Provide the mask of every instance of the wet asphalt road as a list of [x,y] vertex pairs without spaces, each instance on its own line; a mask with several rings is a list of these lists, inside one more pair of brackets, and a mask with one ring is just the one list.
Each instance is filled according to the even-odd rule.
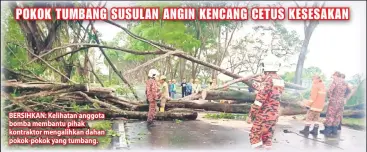
[[[145,122],[141,122],[139,121],[126,123],[125,128],[126,138],[128,142],[128,146],[129,151],[142,150],[146,151],[147,150],[196,150],[229,150],[233,151],[242,150],[252,150],[252,149],[249,143],[249,128],[240,129],[232,127],[225,127],[213,124],[207,123],[198,120],[196,121],[185,121],[177,123],[172,121],[158,122],[156,126],[151,128],[148,128]],[[274,139],[273,150],[280,151],[288,150],[289,151],[293,150],[302,151],[321,151],[330,150],[337,151],[341,150],[346,151],[366,151],[366,133],[363,131],[357,131],[343,127],[339,137],[331,138],[326,138],[321,134],[315,138],[311,135],[309,135],[309,139],[294,133],[283,133],[284,128],[296,132],[303,128],[303,123],[296,121],[288,123],[290,125],[278,125],[276,131]]]

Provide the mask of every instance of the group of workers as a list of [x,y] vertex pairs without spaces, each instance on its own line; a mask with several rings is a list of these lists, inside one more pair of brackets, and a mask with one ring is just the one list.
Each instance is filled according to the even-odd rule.
[[[272,137],[274,132],[274,128],[279,116],[279,105],[280,97],[284,89],[284,82],[276,72],[279,70],[280,64],[275,56],[270,55],[265,58],[261,65],[263,66],[263,75],[259,77],[253,78],[253,82],[252,86],[256,91],[256,97],[254,102],[251,106],[247,122],[251,124],[254,120],[250,133],[250,141],[253,148],[271,148],[272,144]],[[311,134],[317,136],[318,132],[320,115],[324,108],[326,97],[329,102],[327,108],[326,119],[324,123],[325,129],[319,132],[327,137],[336,135],[341,128],[341,122],[343,114],[344,106],[349,98],[351,97],[351,88],[345,80],[345,75],[339,72],[335,72],[332,77],[332,82],[328,90],[326,89],[319,75],[315,75],[313,78],[313,82],[309,100],[306,100],[305,106],[307,107],[308,111],[306,115],[306,124],[304,128],[300,133],[305,134]],[[312,130],[310,132],[310,126],[313,124]]]
[[[347,101],[351,96],[351,88],[345,80],[345,75],[339,72],[335,72],[332,77],[333,80],[328,90],[327,91],[322,81],[318,75],[313,77],[313,83],[309,100],[307,100],[305,104],[308,110],[306,117],[306,124],[303,130],[300,131],[300,133],[305,134],[311,134],[317,136],[320,123],[319,120],[320,114],[323,110],[325,103],[327,97],[329,102],[327,108],[326,119],[324,123],[325,129],[319,131],[327,137],[329,137],[333,135],[337,135],[339,129],[341,131],[341,124],[343,116],[344,106],[347,102]],[[313,128],[310,132],[310,127],[313,123]]]
[[[165,105],[168,100],[173,99],[175,98],[176,90],[177,89],[176,84],[176,79],[168,80],[168,84],[166,76],[162,75],[159,77],[160,73],[155,69],[151,69],[148,73],[148,79],[146,82],[146,92],[147,102],[149,105],[149,109],[147,121],[149,126],[154,126],[154,125],[153,121],[156,114],[156,111],[164,112],[165,110]],[[190,82],[186,82],[186,79],[183,79],[181,86],[182,97],[184,97],[192,94],[193,93],[199,93],[202,87],[198,79],[193,80],[191,78]],[[215,84],[212,80],[209,80],[209,84],[211,88]],[[157,101],[160,101],[160,105],[159,110],[157,106]]]
[[[182,87],[181,94],[182,92],[182,97],[188,96],[194,93],[199,93],[197,92],[201,91],[202,87],[199,80],[197,79],[192,79],[188,82],[186,82],[186,78],[185,80],[184,78],[181,84],[181,89]],[[209,82],[209,86],[211,87],[213,83],[213,82],[210,78]]]
[[[188,82],[187,83],[185,77],[180,85],[181,87],[181,97],[184,97],[192,94],[193,93],[198,93],[200,90],[201,92],[202,87],[199,80],[197,79],[192,79]],[[173,99],[176,97],[177,90],[176,92],[177,87],[176,80],[174,79],[170,80],[168,80],[169,93],[169,97]],[[212,87],[214,83],[213,82],[210,78],[209,82],[209,86]],[[165,81],[167,80],[162,80]]]
[[[252,123],[252,127],[250,131],[250,143],[253,148],[271,148],[275,125],[276,125],[279,115],[280,100],[285,87],[285,83],[277,73],[281,65],[279,59],[275,56],[270,54],[261,63],[263,73],[260,76],[252,78],[252,84],[251,86],[256,94],[255,100],[251,107],[247,120],[247,123]],[[319,126],[318,120],[325,103],[326,98],[328,98],[329,102],[327,109],[326,120],[324,123],[325,129],[319,131],[326,136],[330,136],[336,134],[341,122],[344,106],[351,91],[350,88],[344,80],[344,75],[339,72],[335,72],[333,75],[333,80],[328,90],[327,91],[320,76],[315,75],[313,78],[313,83],[310,98],[305,105],[308,109],[305,128],[300,132],[304,134],[310,133],[316,135],[317,135]],[[156,101],[160,99],[161,101],[160,111],[164,112],[165,103],[170,97],[174,97],[175,91],[168,88],[175,88],[175,80],[171,81],[169,86],[166,82],[166,77],[162,76],[159,80],[162,86],[161,91],[159,91],[156,79],[158,78],[159,72],[153,68],[148,74],[148,79],[146,84],[147,96],[149,104],[149,109],[147,121],[149,125],[153,125],[153,120],[156,113]],[[182,97],[192,94],[191,86],[196,94],[199,90],[198,81],[186,83],[185,79],[181,84],[182,90]],[[314,124],[313,128],[310,132],[310,126]],[[211,81],[209,85],[213,85]]]

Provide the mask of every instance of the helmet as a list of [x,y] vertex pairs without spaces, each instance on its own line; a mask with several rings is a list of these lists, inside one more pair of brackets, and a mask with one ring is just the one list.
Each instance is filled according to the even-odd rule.
[[272,54],[268,54],[263,60],[261,63],[262,67],[263,65],[263,70],[264,72],[268,72],[272,71],[277,72],[279,70],[281,63],[280,65],[279,59],[278,57]]
[[160,80],[165,80],[166,78],[166,76],[162,75],[160,78]]
[[158,76],[159,74],[159,72],[155,69],[151,69],[150,71],[149,69],[148,76],[149,77],[153,77],[154,78]]

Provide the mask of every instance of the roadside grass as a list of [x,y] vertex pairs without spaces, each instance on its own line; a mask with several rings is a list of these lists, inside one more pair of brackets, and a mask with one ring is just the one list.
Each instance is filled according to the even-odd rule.
[[343,126],[349,127],[353,129],[360,130],[366,130],[366,122],[365,118],[343,118],[342,123]]
[[247,118],[247,114],[241,114],[225,113],[208,113],[204,115],[204,118],[211,119],[230,119],[241,120],[245,120]]

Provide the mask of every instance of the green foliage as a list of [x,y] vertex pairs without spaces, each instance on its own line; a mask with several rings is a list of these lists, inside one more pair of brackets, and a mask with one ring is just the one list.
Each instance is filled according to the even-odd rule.
[[43,97],[39,97],[32,99],[37,102],[42,102],[51,103],[53,101],[54,97],[52,96],[47,96]]
[[359,130],[365,130],[366,126],[366,122],[365,118],[343,118],[342,123],[345,126],[351,127],[351,128]]
[[13,70],[26,69],[30,71],[36,75],[40,75],[44,73],[45,69],[45,67],[40,64],[36,63],[33,63],[29,65],[24,65],[29,61],[28,57],[28,53],[24,45],[26,42],[24,35],[18,24],[7,7],[6,7],[1,10],[2,14],[2,20],[1,25],[2,23],[2,33],[4,36],[4,51],[2,51],[2,54],[6,60],[2,60],[2,63],[5,67],[13,69]]
[[178,124],[182,122],[182,120],[176,119],[173,121]]
[[364,79],[359,85],[354,95],[348,100],[347,105],[355,105],[365,103],[366,101],[365,93],[366,89],[365,86],[366,88],[366,80]]
[[[195,48],[200,47],[200,41],[196,39],[194,35],[190,33],[188,27],[184,21],[166,21],[161,20],[157,21],[142,21],[136,24],[132,27],[131,31],[136,34],[147,39],[164,44],[169,45],[187,52],[191,52]],[[157,50],[156,48],[145,42],[129,37],[128,40],[128,48],[139,51],[150,51]],[[145,7],[149,6],[150,7],[159,7],[162,15],[163,7],[172,6],[179,6],[179,3],[152,3],[150,4],[140,4]],[[145,57],[138,57],[135,55],[127,54],[123,56],[125,60],[141,60]]]
[[204,118],[213,119],[246,119],[247,115],[248,114],[240,114],[224,113],[207,113],[204,117]]
[[132,93],[130,89],[125,87],[120,87],[116,88],[116,93],[118,93],[120,95],[127,95],[131,93]]
[[101,130],[105,130],[106,132],[106,136],[98,136],[97,138],[99,142],[98,147],[102,149],[104,149],[111,145],[112,137],[119,136],[120,136],[116,131],[112,130],[112,122],[110,121],[99,121],[94,123],[93,123],[91,127],[92,129]]
[[[317,67],[311,66],[311,67],[304,69],[302,74],[302,78],[305,79],[312,79],[313,76],[317,74],[318,75],[320,76],[322,80],[325,80],[326,78],[321,69]],[[288,81],[286,82],[291,82],[293,81],[295,76],[295,72],[287,72],[281,76],[283,80]]]
[[81,107],[80,106],[75,103],[77,102],[72,102],[71,105],[73,112],[81,112]]

